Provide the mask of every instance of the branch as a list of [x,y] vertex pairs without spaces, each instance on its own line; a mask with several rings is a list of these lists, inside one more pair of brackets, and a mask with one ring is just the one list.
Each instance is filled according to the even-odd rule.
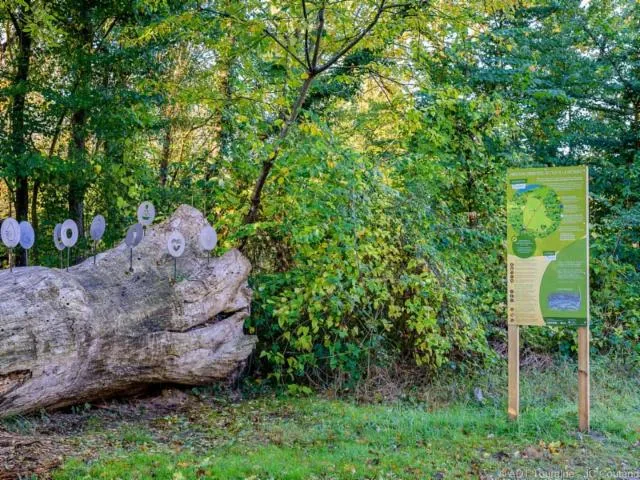
[[386,98],[387,101],[390,106],[392,105],[392,102],[389,96],[386,88],[378,78],[377,79],[375,75],[370,75],[370,76],[378,86]]
[[269,28],[264,28],[263,31],[266,35],[273,39],[281,48],[302,66],[307,71],[309,67],[294,53],[274,34],[267,29]]
[[337,53],[323,65],[314,69],[314,74],[321,73],[329,68],[353,48],[363,37],[369,33],[376,24],[385,10],[385,4],[386,0],[381,0],[373,19],[371,21],[361,32],[348,43]]
[[309,53],[309,52],[308,17],[307,13],[306,2],[305,0],[302,0],[302,7],[303,15],[305,23],[304,37],[305,47],[304,46],[306,62],[308,66],[311,67],[311,63]]
[[52,159],[54,153],[60,136],[62,124],[66,115],[67,111],[68,110],[64,109],[57,121],[53,137],[48,152],[48,159]]
[[310,67],[315,70],[319,54],[319,49],[321,37],[323,31],[324,25],[324,13],[325,7],[324,2],[318,13],[318,23],[315,42],[314,46],[314,50],[312,62],[310,63]]
[[242,23],[246,23],[246,20],[237,17],[227,12],[219,10],[209,8],[205,7],[199,7],[198,10],[200,12],[207,13],[225,18],[230,18],[241,22]]
[[96,49],[98,50],[102,47],[104,42],[107,38],[115,26],[119,18],[117,16],[115,17],[114,17],[111,23],[102,36],[98,42],[98,45]]
[[11,10],[7,9],[7,12],[15,29],[16,29],[16,33],[20,36],[22,35],[22,28],[21,28],[18,20],[15,16]]

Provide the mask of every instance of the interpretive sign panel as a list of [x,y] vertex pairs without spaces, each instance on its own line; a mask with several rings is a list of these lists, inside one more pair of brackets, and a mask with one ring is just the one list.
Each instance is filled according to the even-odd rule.
[[543,325],[588,326],[589,306],[588,171],[585,166],[572,167],[509,169],[507,178],[508,322],[513,325]]

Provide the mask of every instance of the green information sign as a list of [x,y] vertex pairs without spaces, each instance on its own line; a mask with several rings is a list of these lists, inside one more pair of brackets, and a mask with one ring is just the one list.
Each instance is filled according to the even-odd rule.
[[589,316],[589,247],[588,224],[588,171],[586,166],[573,167],[509,169],[507,179],[508,322],[514,325],[543,325],[588,326]]

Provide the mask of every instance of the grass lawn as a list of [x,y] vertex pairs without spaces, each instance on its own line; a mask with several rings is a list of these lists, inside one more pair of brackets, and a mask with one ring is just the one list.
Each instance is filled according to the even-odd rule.
[[[82,415],[83,425],[59,437],[72,451],[60,468],[52,473],[54,479],[104,478],[109,479],[277,479],[572,478],[606,478],[617,472],[620,478],[640,478],[640,378],[635,370],[600,362],[594,365],[592,428],[591,435],[578,434],[575,402],[576,384],[575,364],[556,364],[542,372],[523,371],[522,418],[516,423],[507,421],[505,411],[505,381],[498,372],[463,381],[454,378],[409,391],[402,400],[391,403],[365,404],[345,399],[331,399],[324,396],[297,397],[269,394],[234,402],[206,391],[185,395],[187,406],[162,414],[153,414],[153,404],[139,402],[128,415],[113,407],[112,411],[94,408],[74,415]],[[23,420],[19,428],[28,429],[45,420]],[[483,390],[480,402],[474,388]]]

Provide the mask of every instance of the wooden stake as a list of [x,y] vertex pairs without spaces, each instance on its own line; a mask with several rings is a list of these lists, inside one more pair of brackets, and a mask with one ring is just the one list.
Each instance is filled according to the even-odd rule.
[[519,415],[519,367],[520,359],[519,355],[520,351],[519,346],[519,325],[508,325],[508,415],[511,420],[517,420]]
[[587,290],[586,301],[587,323],[585,327],[578,327],[578,406],[579,430],[583,432],[589,432],[590,428],[590,325],[590,271],[589,267],[590,263],[589,202],[589,172],[587,166],[586,171],[587,180],[585,201],[587,226],[586,230],[587,280]]
[[589,339],[589,327],[578,327],[578,405],[579,427],[580,431],[587,432],[590,430],[590,382]]

